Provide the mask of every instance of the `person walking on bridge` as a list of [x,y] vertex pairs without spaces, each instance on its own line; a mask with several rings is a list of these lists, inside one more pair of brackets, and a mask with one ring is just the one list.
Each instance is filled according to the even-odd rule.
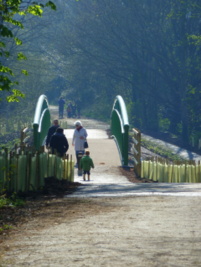
[[57,154],[58,156],[63,157],[67,151],[69,147],[69,145],[67,139],[63,133],[63,128],[58,127],[55,134],[53,134],[50,140],[50,145],[53,154]]
[[49,128],[46,139],[46,147],[48,148],[50,144],[50,140],[52,136],[56,131],[59,126],[59,123],[57,119],[53,121],[53,125]]
[[60,96],[59,102],[58,100],[59,108],[59,119],[63,119],[63,115],[64,109],[65,101],[62,96],[61,98]]
[[84,144],[88,135],[86,130],[87,129],[83,128],[81,121],[77,121],[74,123],[75,127],[76,127],[73,135],[72,144],[75,148],[75,151],[77,162],[75,166],[76,167],[78,167],[78,154],[83,154],[84,156],[85,151]]

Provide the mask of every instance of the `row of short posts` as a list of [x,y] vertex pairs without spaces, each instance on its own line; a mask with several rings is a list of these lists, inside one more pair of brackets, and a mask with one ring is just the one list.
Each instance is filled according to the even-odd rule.
[[146,178],[154,181],[170,183],[201,183],[201,165],[200,161],[197,162],[192,160],[188,161],[175,161],[171,163],[164,159],[156,158],[153,157],[148,160],[146,160],[142,161],[142,170],[141,174],[143,178]]
[[20,149],[16,147],[16,150],[8,152],[7,148],[0,152],[0,192],[5,189],[6,191],[13,192],[17,192],[19,191],[24,192],[41,189],[45,183],[45,178],[52,177],[62,180],[63,179],[73,183],[74,179],[74,163],[72,159],[72,156],[66,155],[62,158],[61,158],[56,155],[44,152],[44,146],[38,151],[36,151],[32,148],[21,147]]
[[145,160],[141,160],[141,133],[138,129],[134,128],[132,131],[132,139],[130,153],[131,161],[133,162],[134,170],[135,174],[139,177],[148,179],[154,181],[172,183],[201,183],[201,165],[200,161],[195,161],[191,160],[187,161],[179,161],[169,162],[168,160],[157,157],[152,157]]

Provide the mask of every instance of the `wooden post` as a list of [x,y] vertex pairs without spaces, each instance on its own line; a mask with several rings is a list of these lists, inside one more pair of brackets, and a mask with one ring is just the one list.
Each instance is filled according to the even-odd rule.
[[139,177],[141,177],[141,132],[137,129],[133,129],[133,143],[134,141],[133,148],[134,165],[134,170]]
[[29,191],[30,185],[31,170],[32,155],[32,153],[28,152],[27,153],[27,169],[26,182],[26,186],[25,190],[28,191]]
[[70,178],[69,176],[70,180],[71,182],[72,170],[72,155],[70,155]]
[[36,155],[36,184],[34,185],[36,188],[37,190],[39,188],[40,180],[40,167],[39,154],[37,150]]
[[40,146],[39,152],[42,153],[46,152],[45,151],[45,147],[44,146]]
[[16,154],[16,177],[15,186],[14,190],[17,191],[18,191],[18,171],[19,165],[18,167],[19,163],[19,154]]
[[9,176],[8,187],[8,191],[11,192],[12,190],[12,181],[14,177],[12,176],[14,176],[13,173],[14,175],[12,168],[12,153],[10,150],[9,157],[9,174],[10,178]]
[[54,158],[54,178],[57,178],[57,151]]
[[8,181],[10,173],[9,175],[9,168],[8,153],[8,148],[6,148],[4,149],[5,153],[5,166],[6,174],[4,182],[3,181],[4,187],[8,185]]

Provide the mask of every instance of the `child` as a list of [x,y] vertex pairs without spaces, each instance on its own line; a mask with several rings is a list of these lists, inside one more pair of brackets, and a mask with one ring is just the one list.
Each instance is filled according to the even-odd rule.
[[91,159],[89,155],[90,155],[90,151],[89,153],[88,149],[85,153],[85,157],[84,155],[81,159],[80,164],[81,169],[83,169],[83,179],[85,182],[85,177],[87,173],[88,176],[88,181],[90,181],[90,171],[91,167],[94,168],[93,160]]

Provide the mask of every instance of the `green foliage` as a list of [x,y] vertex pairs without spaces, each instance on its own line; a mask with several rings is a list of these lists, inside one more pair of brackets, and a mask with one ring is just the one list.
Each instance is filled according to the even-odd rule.
[[6,148],[10,150],[14,148],[15,144],[19,144],[20,143],[20,139],[19,138],[15,138],[15,139],[7,141],[6,143],[2,143],[1,142],[0,149],[5,148]]
[[6,206],[16,207],[23,206],[25,205],[25,201],[22,199],[18,197],[16,193],[15,193],[10,196],[12,197],[7,197],[4,195],[0,196],[0,208],[2,208]]
[[[33,5],[35,6],[30,6],[27,8],[27,12],[35,16],[37,16],[41,17],[43,12],[42,7],[39,5]],[[27,14],[22,14],[25,15]]]
[[6,27],[2,25],[1,28],[1,36],[4,37],[13,37],[13,34],[11,30],[10,30]]
[[16,37],[14,38],[16,45],[22,45],[22,41]]
[[162,118],[162,116],[159,120],[159,125],[160,131],[165,132],[169,130],[170,124],[170,120],[167,118]]
[[200,46],[201,44],[201,35],[189,35],[188,37],[189,43],[195,45],[196,46]]
[[9,68],[5,66],[0,66],[0,72],[5,73],[7,73],[11,75],[12,77],[14,75],[12,70]]
[[27,76],[28,75],[28,71],[26,70],[21,70],[22,73]]
[[19,52],[17,56],[17,59],[20,60],[27,60],[27,57],[21,52]]
[[16,89],[13,89],[11,90],[12,94],[8,96],[7,97],[7,101],[10,102],[19,102],[19,99],[24,97],[25,96],[21,91]]
[[[41,17],[43,13],[43,9],[46,7],[50,7],[51,9],[56,10],[56,7],[52,1],[48,1],[46,4],[42,4],[39,2],[26,3],[25,1],[13,0],[8,1],[0,1],[0,36],[6,41],[0,42],[0,56],[2,59],[0,65],[0,91],[8,91],[9,95],[6,98],[8,102],[19,102],[19,99],[24,97],[24,94],[18,89],[12,87],[18,84],[18,82],[10,78],[10,76],[15,76],[12,70],[6,66],[2,63],[3,59],[10,56],[10,52],[6,50],[8,46],[5,44],[9,41],[6,39],[13,39],[16,46],[21,46],[22,42],[14,33],[12,26],[14,26],[23,29],[24,25],[22,24],[20,16],[25,16],[28,14],[35,16]],[[27,58],[21,51],[17,55],[16,59],[21,61],[22,60],[26,60]],[[24,69],[20,72],[27,76],[28,72]],[[19,19],[16,18],[18,14]]]
[[190,136],[195,130],[201,134],[201,110],[200,106],[201,96],[201,84],[200,75],[201,63],[200,26],[201,6],[199,0],[189,0],[181,1],[169,0],[164,6],[164,0],[154,1],[147,0],[141,1],[134,0],[130,1],[113,0],[107,1],[96,1],[91,0],[78,2],[69,1],[68,6],[58,3],[56,18],[60,26],[57,32],[58,26],[50,25],[55,30],[49,30],[56,34],[55,40],[52,44],[58,59],[57,63],[60,67],[60,72],[66,84],[66,93],[72,87],[72,94],[65,94],[72,99],[79,95],[85,110],[89,102],[92,107],[89,112],[94,115],[94,104],[99,98],[99,105],[103,107],[103,112],[99,116],[108,116],[104,110],[104,105],[111,106],[114,98],[118,94],[122,95],[128,104],[130,123],[135,127],[148,132],[168,131],[179,136],[185,146],[190,143]]
[[7,198],[3,197],[0,197],[0,208],[4,207],[5,206],[9,204],[7,203],[9,203]]
[[[6,224],[1,227],[0,228],[0,233],[6,230],[12,229],[12,226]],[[1,205],[0,207],[1,209]]]
[[179,160],[183,160],[183,158],[175,154],[170,150],[166,148],[165,148],[162,146],[160,146],[153,142],[148,141],[144,139],[141,140],[141,145],[154,153],[156,153],[156,154],[168,159],[171,161]]
[[[196,131],[196,146],[201,134],[201,81],[200,77],[201,61],[200,28],[200,19],[201,11],[200,0],[168,1],[164,4],[164,0],[153,1],[147,0],[140,1],[136,0],[128,1],[114,0],[92,1],[57,1],[57,12],[52,12],[48,9],[44,10],[45,1],[41,1],[42,5],[36,2],[37,8],[32,10],[34,15],[22,13],[23,19],[23,25],[17,25],[15,20],[20,16],[11,16],[14,28],[8,27],[15,37],[4,37],[0,44],[0,55],[5,58],[10,55],[9,59],[13,60],[11,65],[6,66],[12,70],[13,75],[8,71],[2,74],[8,78],[3,80],[5,89],[1,96],[6,98],[8,88],[18,88],[14,81],[19,80],[21,89],[27,96],[27,102],[26,109],[32,109],[41,93],[45,93],[52,104],[57,104],[58,99],[61,94],[65,96],[66,100],[81,101],[81,114],[85,113],[91,117],[109,120],[111,109],[115,96],[119,94],[124,98],[129,110],[129,120],[132,126],[136,127],[145,132],[168,131],[182,139],[184,145],[188,145],[192,136]],[[30,59],[26,61],[16,61],[18,52],[22,52]],[[18,112],[24,112],[23,107],[24,102],[22,98]],[[15,38],[15,46],[11,45],[8,41]],[[41,20],[37,19],[36,15],[42,15]],[[10,35],[9,31],[5,30],[5,35]],[[29,76],[25,79],[21,73]],[[5,22],[4,27],[8,26],[9,22]],[[13,47],[11,51],[7,48]]]

